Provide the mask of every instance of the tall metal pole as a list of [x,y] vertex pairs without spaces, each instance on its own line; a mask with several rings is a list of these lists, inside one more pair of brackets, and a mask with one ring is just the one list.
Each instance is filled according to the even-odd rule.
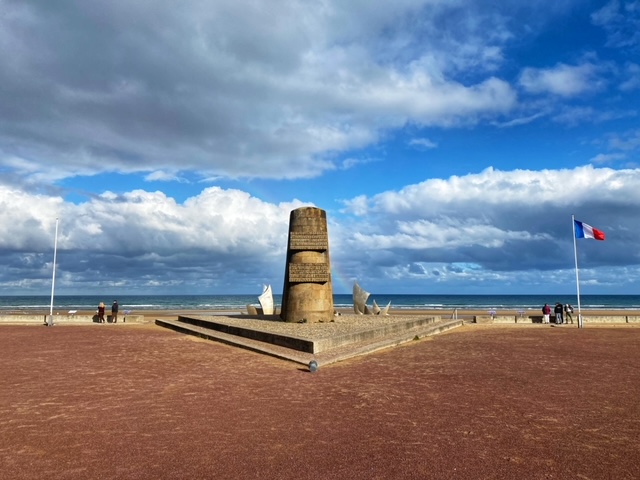
[[54,301],[55,279],[56,268],[57,256],[57,251],[58,229],[59,219],[60,218],[56,217],[56,223],[54,243],[54,251],[53,266],[52,281],[51,298],[50,311],[47,323],[48,326],[53,326],[53,309]]
[[575,263],[576,283],[577,295],[578,317],[578,328],[583,328],[583,321],[581,311],[580,291],[579,282],[578,258],[577,255],[577,247],[575,227],[575,219],[572,213],[572,227],[573,233],[574,253]]

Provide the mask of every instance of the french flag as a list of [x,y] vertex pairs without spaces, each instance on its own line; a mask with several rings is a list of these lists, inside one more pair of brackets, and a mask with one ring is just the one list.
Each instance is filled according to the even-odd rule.
[[582,238],[599,240],[604,241],[605,239],[605,233],[585,223],[575,220],[574,219],[575,227],[575,234],[576,238]]

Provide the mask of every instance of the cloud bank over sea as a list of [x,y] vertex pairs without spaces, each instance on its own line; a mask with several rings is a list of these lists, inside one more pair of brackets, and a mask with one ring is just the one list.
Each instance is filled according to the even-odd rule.
[[284,0],[264,3],[240,0],[165,2],[72,0],[60,3],[0,0],[0,265],[0,294],[46,294],[51,284],[55,223],[59,219],[57,286],[59,293],[253,293],[270,283],[277,293],[283,282],[289,214],[295,208],[311,205],[327,210],[334,290],[348,294],[355,280],[372,292],[484,294],[570,292],[576,288],[571,215],[607,233],[606,242],[579,241],[578,256],[584,293],[636,293],[640,284],[640,261],[637,244],[640,166],[640,68],[639,1],[507,1],[490,6],[473,1],[401,0],[392,3]]
[[[400,292],[430,288],[445,291],[460,282],[475,286],[478,292],[508,284],[515,293],[536,284],[540,290],[570,291],[575,276],[571,216],[574,211],[579,219],[602,218],[597,227],[608,234],[605,243],[580,240],[579,251],[585,280],[597,285],[620,284],[619,269],[632,273],[637,269],[636,232],[640,227],[640,218],[631,213],[640,206],[640,174],[636,171],[586,167],[563,171],[520,171],[504,172],[488,169],[478,174],[439,180],[430,180],[395,191],[347,200],[342,211],[329,214],[330,249],[336,286],[344,294],[355,279],[378,291],[391,283]],[[44,289],[50,281],[53,235],[56,215],[61,218],[58,242],[58,282],[71,291],[97,290],[188,292],[187,286],[197,292],[233,292],[243,285],[248,294],[264,283],[283,284],[289,213],[304,203],[269,204],[243,192],[212,187],[180,204],[160,192],[134,191],[120,196],[107,192],[79,206],[59,198],[34,195],[0,186],[0,196],[5,207],[0,213],[2,224],[13,226],[0,237],[3,263],[8,267],[0,277],[5,289]],[[571,183],[572,187],[558,191],[555,184]],[[21,272],[21,277],[11,281],[12,272]]]

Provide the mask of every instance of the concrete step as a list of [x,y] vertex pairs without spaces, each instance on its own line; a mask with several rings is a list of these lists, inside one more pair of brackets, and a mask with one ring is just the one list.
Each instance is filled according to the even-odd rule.
[[[222,322],[212,320],[195,324],[180,320],[158,319],[154,322],[160,326],[184,333],[242,348],[308,366],[311,361],[315,361],[318,366],[331,364],[350,358],[371,353],[418,339],[437,334],[462,325],[463,320],[447,320],[423,322],[400,322],[406,328],[396,325],[381,336],[380,332],[360,331],[353,335],[350,342],[338,341],[334,342],[335,346],[326,348],[314,353],[314,342],[327,344],[327,338],[313,340],[283,335],[275,335],[269,332],[253,330],[253,335],[245,331],[239,336],[237,327],[230,329]],[[306,345],[303,349],[292,347]],[[269,341],[277,337],[277,342]]]

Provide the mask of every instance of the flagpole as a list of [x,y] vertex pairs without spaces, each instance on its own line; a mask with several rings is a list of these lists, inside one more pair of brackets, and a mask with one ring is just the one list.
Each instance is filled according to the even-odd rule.
[[57,251],[58,229],[59,219],[60,218],[56,217],[56,223],[54,243],[54,250],[53,267],[52,280],[51,297],[50,312],[47,323],[48,326],[53,326],[53,307],[54,301],[55,279],[56,268],[57,256]]
[[579,282],[579,275],[578,264],[577,247],[575,227],[575,218],[572,213],[572,225],[573,235],[574,253],[575,263],[576,283],[577,295],[578,317],[578,328],[583,328],[583,321],[581,313],[580,291]]

